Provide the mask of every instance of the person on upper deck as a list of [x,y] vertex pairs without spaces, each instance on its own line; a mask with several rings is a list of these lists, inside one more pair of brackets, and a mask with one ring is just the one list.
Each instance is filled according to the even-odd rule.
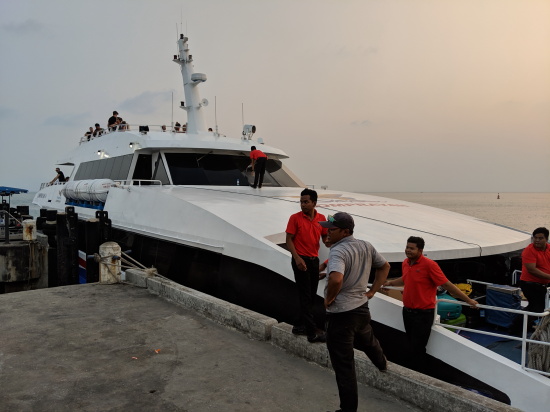
[[425,243],[421,237],[411,236],[407,241],[405,252],[407,257],[402,264],[402,277],[384,282],[384,286],[404,286],[403,295],[403,321],[411,355],[409,359],[411,368],[420,372],[425,372],[429,370],[427,363],[426,348],[430,336],[434,318],[437,290],[439,285],[456,298],[459,298],[474,307],[479,303],[468,297],[456,286],[447,279],[437,263],[422,255]]
[[93,131],[93,135],[94,137],[101,136],[103,134],[104,130],[105,129],[101,128],[99,123],[96,123],[95,126],[95,130]]
[[117,129],[117,125],[120,124],[120,120],[122,120],[118,117],[118,113],[117,111],[113,111],[113,115],[108,119],[108,129],[109,131],[113,131]]
[[50,185],[54,183],[56,180],[60,182],[65,182],[65,178],[64,173],[59,169],[61,168],[56,168],[55,171],[56,171],[56,175],[54,178],[50,183]]
[[[548,244],[549,230],[544,227],[539,227],[533,231],[532,238],[532,243],[525,248],[522,253],[522,270],[519,285],[528,303],[524,310],[526,311],[539,313],[544,311],[546,304],[545,300],[547,288],[550,286],[550,245]],[[522,333],[523,317],[518,315],[514,320],[511,328],[511,332],[518,335]],[[536,318],[529,316],[528,319],[532,326]]]
[[178,122],[176,122],[174,127],[174,131],[177,132],[181,131],[180,130],[181,124]]
[[85,137],[87,137],[88,142],[93,134],[93,127],[89,127],[89,129],[86,133],[85,131]]
[[255,148],[257,147],[252,145],[250,154],[251,164],[251,168],[253,172],[255,172],[253,188],[260,187],[261,189],[264,177],[267,159],[267,155],[266,155],[261,151]]

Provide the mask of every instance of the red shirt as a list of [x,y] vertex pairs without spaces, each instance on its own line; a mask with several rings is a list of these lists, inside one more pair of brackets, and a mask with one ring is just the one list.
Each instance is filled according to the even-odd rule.
[[251,151],[250,156],[251,159],[257,159],[263,157],[267,158],[267,156],[261,151],[256,149],[256,150]]
[[431,309],[435,308],[436,294],[437,287],[449,281],[440,268],[438,264],[425,256],[421,256],[411,267],[408,257],[402,264],[402,278],[404,283],[403,298],[403,303],[405,307],[413,309]]
[[522,272],[519,280],[540,283],[544,285],[550,283],[547,279],[540,278],[533,275],[528,272],[525,266],[526,263],[535,263],[537,269],[538,269],[545,273],[550,274],[550,247],[547,243],[542,251],[535,248],[533,244],[531,244],[525,248],[522,253]]
[[292,215],[291,216],[287,225],[286,233],[293,235],[295,235],[293,240],[296,251],[300,256],[317,257],[318,255],[320,235],[327,235],[327,229],[322,227],[318,222],[326,220],[325,216],[316,211],[312,220],[305,214],[301,211]]

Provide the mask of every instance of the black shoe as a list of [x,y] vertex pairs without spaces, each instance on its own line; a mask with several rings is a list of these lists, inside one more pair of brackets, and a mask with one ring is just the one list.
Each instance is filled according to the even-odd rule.
[[385,360],[383,365],[376,365],[380,372],[386,372],[387,370],[387,360],[384,355],[384,360]]
[[296,335],[307,335],[307,332],[305,327],[303,326],[294,326],[292,329],[292,333]]
[[317,334],[310,336],[307,338],[310,343],[315,343],[319,342],[323,343],[326,342],[326,334],[322,333],[323,334]]
[[255,189],[257,187],[255,185],[251,185],[251,187]]

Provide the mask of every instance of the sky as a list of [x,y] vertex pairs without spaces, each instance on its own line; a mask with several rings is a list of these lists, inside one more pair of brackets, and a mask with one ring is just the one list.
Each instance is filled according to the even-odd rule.
[[[104,125],[114,109],[130,124],[171,124],[173,94],[175,103],[184,100],[180,68],[172,61],[179,32],[188,36],[196,72],[207,73],[208,79],[201,87],[201,96],[217,104],[207,107],[207,125],[213,128],[216,118],[220,132],[239,139],[243,123],[257,125],[256,136],[290,155],[286,163],[306,184],[356,192],[550,192],[550,0],[261,0],[47,0],[0,0],[0,185],[22,187],[36,192],[41,182],[52,180],[57,159],[77,145],[80,138],[96,121]],[[184,122],[186,113],[176,108],[174,120]]]

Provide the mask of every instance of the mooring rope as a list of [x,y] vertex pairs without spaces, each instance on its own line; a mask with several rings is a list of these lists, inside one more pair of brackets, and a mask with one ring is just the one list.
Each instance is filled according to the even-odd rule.
[[[529,346],[529,356],[528,367],[545,372],[550,372],[550,345],[544,345],[531,343]],[[531,339],[550,343],[550,315],[549,315],[542,318],[534,333],[532,334]]]

